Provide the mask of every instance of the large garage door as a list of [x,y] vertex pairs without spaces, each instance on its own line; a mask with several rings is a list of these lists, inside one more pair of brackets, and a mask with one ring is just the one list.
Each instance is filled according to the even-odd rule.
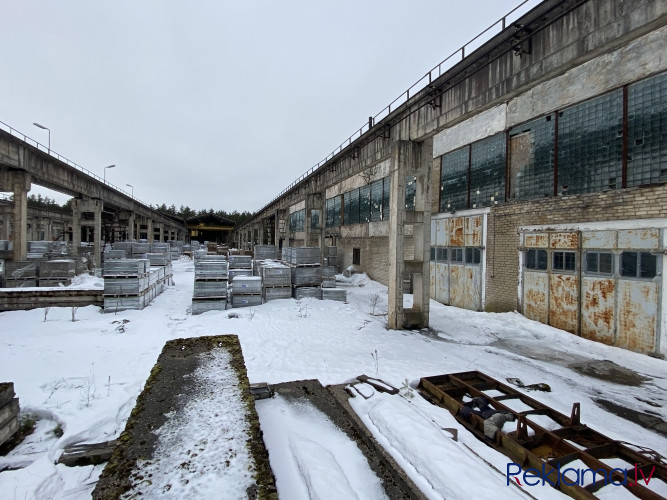
[[484,215],[473,216],[446,218],[433,220],[431,226],[431,261],[430,265],[431,283],[431,297],[441,303],[471,310],[483,310],[483,286],[484,250],[482,242],[484,235]]
[[582,336],[589,339],[647,354],[658,354],[661,328],[660,315],[663,252],[662,248],[663,230],[656,228],[639,229],[588,230],[565,232],[528,232],[522,234],[521,265],[522,269],[521,302],[523,314],[527,317]]

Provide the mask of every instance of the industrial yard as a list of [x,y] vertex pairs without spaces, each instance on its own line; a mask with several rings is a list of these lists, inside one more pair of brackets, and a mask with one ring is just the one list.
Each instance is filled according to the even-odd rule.
[[[315,378],[324,386],[353,382],[364,373],[401,389],[395,396],[358,386],[369,399],[358,396],[350,401],[359,418],[427,498],[467,498],[472,480],[483,499],[502,491],[503,497],[566,498],[550,486],[531,487],[506,484],[507,458],[474,437],[447,412],[417,395],[415,388],[422,377],[477,370],[503,381],[512,376],[527,384],[547,383],[552,392],[529,392],[530,396],[565,414],[579,401],[582,423],[612,438],[661,451],[667,449],[665,430],[667,391],[667,368],[664,361],[583,339],[512,313],[495,314],[466,311],[432,302],[430,329],[421,331],[398,331],[386,329],[387,288],[363,275],[337,276],[337,286],[347,291],[347,302],[312,299],[277,299],[258,306],[191,314],[195,266],[193,259],[185,258],[173,261],[173,282],[144,309],[103,313],[100,307],[38,309],[0,313],[0,380],[12,380],[23,413],[37,419],[36,431],[0,461],[0,490],[15,498],[89,498],[105,465],[72,467],[56,463],[65,448],[79,443],[98,443],[118,438],[167,340],[230,334],[239,338],[250,383],[266,382],[270,385]],[[386,495],[371,468],[360,467],[364,462],[352,440],[341,434],[326,416],[310,406],[276,397],[255,403],[280,498],[308,498],[319,491],[323,498],[340,498],[340,492],[356,492],[366,498],[382,498]],[[603,359],[614,369],[602,374],[580,368]],[[634,411],[636,416],[625,418],[604,407],[606,401]],[[608,485],[596,495],[618,498],[620,487]],[[667,496],[667,485],[653,477],[650,487]],[[88,277],[88,288],[103,288],[103,279]],[[457,428],[458,441],[441,428]],[[190,446],[184,433],[177,446]],[[638,413],[654,420],[638,421]],[[513,430],[510,422],[503,430]]]

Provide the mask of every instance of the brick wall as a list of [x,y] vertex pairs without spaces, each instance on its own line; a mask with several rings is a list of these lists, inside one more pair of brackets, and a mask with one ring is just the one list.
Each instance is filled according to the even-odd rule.
[[518,228],[523,225],[541,225],[657,218],[667,218],[667,184],[633,188],[598,193],[510,203],[493,208],[488,217],[486,296],[486,309],[490,311],[510,311],[517,309],[519,270],[519,241]]

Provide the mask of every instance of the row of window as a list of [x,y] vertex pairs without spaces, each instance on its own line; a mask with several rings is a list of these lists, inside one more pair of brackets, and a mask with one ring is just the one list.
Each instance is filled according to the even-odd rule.
[[481,249],[476,247],[467,247],[463,248],[459,247],[436,247],[434,246],[430,248],[430,261],[437,263],[468,264],[473,265],[477,265],[481,263]]
[[377,221],[386,220],[389,216],[390,186],[390,177],[385,177],[369,184],[352,190],[340,195],[327,199],[326,204],[325,223],[326,227],[331,227]]
[[[653,279],[658,274],[658,260],[656,255],[645,251],[625,251],[618,254],[607,251],[585,251],[584,256],[584,272],[588,274],[606,276],[613,276],[616,268],[614,260],[618,260],[618,275],[622,277]],[[577,268],[577,252],[565,251],[551,251],[551,271],[575,272]],[[532,249],[524,252],[524,267],[529,270],[542,271],[548,271],[549,258],[547,250],[541,249]]]
[[446,154],[441,157],[440,212],[449,212],[471,208],[491,206],[509,199],[526,200],[567,194],[590,193],[667,181],[667,142],[664,138],[667,127],[667,73],[663,73],[537,119]]

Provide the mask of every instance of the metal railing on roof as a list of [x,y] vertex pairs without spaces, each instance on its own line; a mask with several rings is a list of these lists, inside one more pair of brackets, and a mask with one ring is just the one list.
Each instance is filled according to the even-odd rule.
[[[492,24],[457,50],[453,52],[419,79],[405,91],[358,129],[327,156],[296,179],[277,196],[255,213],[260,213],[292,189],[298,184],[345,149],[371,129],[374,124],[390,115],[393,110],[406,103],[410,98],[429,85],[446,71],[464,59],[466,55],[466,49],[470,49],[471,45],[475,44],[473,50],[504,30],[508,24],[512,22],[523,14],[515,14],[528,3],[539,3],[543,0],[525,0],[500,19]],[[499,31],[494,30],[500,26]]]
[[93,172],[81,166],[69,159],[57,153],[48,147],[43,145],[37,141],[22,133],[4,122],[0,121],[0,127],[11,135],[19,138],[28,144],[35,147],[42,152],[80,171],[86,175],[93,178],[99,182],[123,194],[137,202],[147,207],[150,207],[150,205],[136,198],[130,193],[112,184]]

